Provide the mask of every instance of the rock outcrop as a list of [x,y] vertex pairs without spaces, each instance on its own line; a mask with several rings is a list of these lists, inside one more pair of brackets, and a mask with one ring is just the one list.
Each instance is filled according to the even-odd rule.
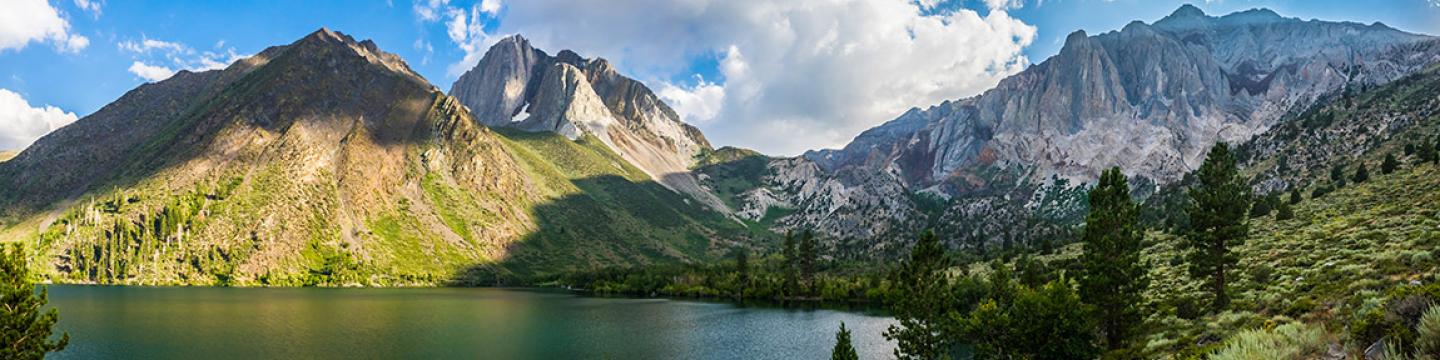
[[606,59],[587,59],[567,49],[553,56],[532,47],[530,42],[517,34],[501,40],[491,47],[475,68],[465,73],[453,84],[449,93],[470,108],[481,122],[491,127],[511,127],[529,131],[550,131],[575,139],[591,134],[660,183],[721,211],[728,211],[723,202],[701,186],[690,170],[701,152],[713,149],[698,129],[683,122],[678,114],[641,83],[618,73]]
[[[757,204],[741,204],[746,216],[756,216],[759,204],[790,204],[795,212],[776,223],[812,227],[836,237],[873,235],[876,229],[914,228],[906,236],[921,228],[956,229],[960,223],[995,223],[997,216],[1025,228],[1039,188],[1059,177],[1077,185],[1094,180],[1103,169],[1118,166],[1150,191],[1197,168],[1215,141],[1244,142],[1329,99],[1390,82],[1440,60],[1435,38],[1396,30],[1385,25],[1284,18],[1269,10],[1257,9],[1215,17],[1187,5],[1155,23],[1132,22],[1120,30],[1092,36],[1080,30],[1069,35],[1058,54],[1007,79],[980,95],[910,110],[891,121],[863,132],[843,149],[809,151],[800,159],[777,160],[763,196],[753,196]],[[840,188],[820,194],[791,186],[786,174],[806,160],[823,170],[814,174]],[[988,225],[941,236],[961,241],[994,241],[1013,230]],[[948,200],[939,215],[913,217],[920,204],[907,199],[907,194],[929,194]],[[882,212],[865,206],[846,210],[835,205],[846,203],[885,204]],[[886,216],[851,217],[856,209]]]

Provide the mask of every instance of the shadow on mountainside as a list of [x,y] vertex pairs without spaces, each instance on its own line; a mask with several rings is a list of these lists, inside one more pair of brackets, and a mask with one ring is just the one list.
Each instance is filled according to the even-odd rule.
[[507,246],[508,256],[496,263],[471,265],[453,274],[450,284],[465,286],[497,286],[525,284],[537,279],[570,271],[587,270],[619,265],[632,266],[662,263],[671,264],[711,261],[726,254],[734,246],[755,246],[768,238],[763,230],[753,230],[653,181],[635,182],[619,176],[607,175],[571,181],[583,192],[568,195],[536,206],[533,210],[537,229]]
[[[108,188],[128,189],[170,170],[199,167],[200,177],[218,175],[204,170],[264,165],[283,157],[294,155],[323,140],[335,145],[361,133],[381,148],[422,142],[428,113],[437,91],[422,79],[388,69],[352,52],[353,38],[321,31],[289,45],[270,48],[225,69],[194,73],[183,71],[168,79],[138,87],[97,112],[44,137],[13,159],[0,165],[0,226],[12,225],[10,221],[52,209],[57,204]],[[164,179],[188,181],[196,179]]]

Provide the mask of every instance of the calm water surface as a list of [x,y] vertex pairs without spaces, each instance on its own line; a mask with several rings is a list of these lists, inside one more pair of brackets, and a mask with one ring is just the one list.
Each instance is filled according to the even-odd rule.
[[863,359],[888,358],[893,347],[880,334],[893,320],[887,317],[829,310],[796,310],[765,307],[739,307],[730,304],[652,299],[589,298],[564,293],[498,289],[265,289],[51,286],[50,303],[62,311],[59,327],[72,335],[71,345],[55,359],[301,359],[328,358],[625,359],[828,359],[838,324],[844,320]]

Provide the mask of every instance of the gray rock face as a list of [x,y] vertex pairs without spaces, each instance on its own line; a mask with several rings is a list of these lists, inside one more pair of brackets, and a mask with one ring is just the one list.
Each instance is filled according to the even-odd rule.
[[687,194],[717,209],[728,211],[724,204],[709,191],[701,187],[690,171],[698,153],[712,148],[699,130],[683,122],[678,114],[641,83],[620,74],[604,59],[587,59],[566,49],[553,56],[532,47],[526,39],[517,35],[503,39],[489,49],[477,66],[460,77],[452,86],[450,94],[465,104],[482,123],[492,127],[512,127],[532,131],[550,131],[575,139],[588,134],[595,136],[627,160],[667,187]]
[[806,155],[831,170],[851,166],[899,168],[906,183],[927,188],[993,167],[1019,166],[1034,171],[1034,180],[1056,175],[1083,181],[1094,179],[1102,169],[1120,165],[1129,174],[1166,183],[1199,166],[1208,147],[1216,141],[1243,141],[1270,128],[1288,114],[1293,114],[1351,85],[1384,83],[1412,72],[1440,58],[1435,52],[1404,52],[1431,38],[1403,32],[1378,24],[1335,23],[1284,18],[1268,10],[1252,10],[1213,18],[1188,5],[1154,24],[1133,22],[1121,30],[1092,37],[1080,31],[1070,35],[1058,55],[1000,82],[997,87],[976,97],[946,103],[924,110],[914,109],[889,123],[862,134],[844,149],[812,152]]
[[[1406,76],[1440,59],[1435,38],[1403,32],[1378,23],[1369,25],[1284,18],[1269,10],[1258,9],[1214,17],[1188,5],[1152,24],[1135,21],[1120,30],[1092,36],[1080,31],[1070,35],[1058,55],[1006,79],[979,96],[945,102],[925,109],[912,109],[891,121],[861,133],[843,149],[812,151],[802,156],[823,171],[819,175],[843,188],[807,198],[804,192],[788,193],[780,180],[767,183],[768,197],[796,206],[795,213],[779,223],[809,226],[840,237],[873,235],[876,229],[931,226],[941,230],[960,223],[994,222],[997,214],[1023,227],[1035,189],[1056,176],[1077,184],[1093,181],[1103,169],[1116,166],[1154,186],[1174,181],[1203,163],[1205,152],[1215,141],[1244,142],[1349,89],[1373,87]],[[849,214],[832,206],[838,203],[880,203],[885,199],[865,197],[884,197],[903,204],[887,204],[882,216],[843,221]],[[905,195],[928,192],[950,200],[941,215],[925,217]],[[996,239],[1009,230],[970,227],[942,236]]]

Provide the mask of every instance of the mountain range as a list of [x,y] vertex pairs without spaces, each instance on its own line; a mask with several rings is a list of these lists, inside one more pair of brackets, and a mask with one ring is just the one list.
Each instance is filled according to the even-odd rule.
[[[1058,54],[1007,79],[980,95],[913,110],[859,135],[844,148],[812,151],[798,157],[770,157],[747,149],[715,147],[644,84],[621,74],[608,61],[563,50],[552,56],[518,35],[503,38],[445,92],[375,45],[326,28],[234,63],[222,70],[179,73],[163,81],[142,85],[96,112],[43,137],[10,160],[0,160],[0,239],[33,242],[44,273],[55,281],[89,283],[291,285],[509,284],[567,271],[661,263],[705,263],[741,248],[770,251],[786,231],[816,230],[828,257],[876,261],[896,255],[921,229],[932,228],[956,248],[978,250],[1065,241],[1085,214],[1084,191],[1103,169],[1120,165],[1142,199],[1186,178],[1216,140],[1245,144],[1255,189],[1263,194],[1301,185],[1307,178],[1270,166],[1279,159],[1314,166],[1371,149],[1378,144],[1320,144],[1296,125],[1337,102],[1424,71],[1440,59],[1440,40],[1375,24],[1299,20],[1258,9],[1216,17],[1188,5],[1153,23],[1134,22],[1115,32],[1071,34]],[[1414,116],[1375,113],[1393,128],[1418,122]],[[1367,124],[1325,127],[1352,134]]]

